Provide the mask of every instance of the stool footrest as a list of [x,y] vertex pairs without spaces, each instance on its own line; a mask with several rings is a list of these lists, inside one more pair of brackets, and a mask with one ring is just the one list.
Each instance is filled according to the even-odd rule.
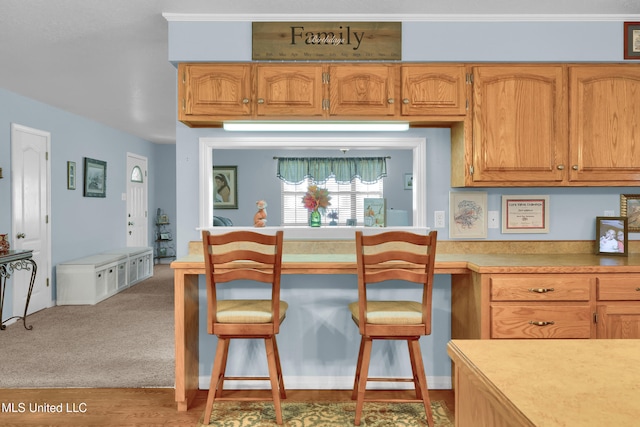
[[410,378],[379,378],[367,377],[367,382],[373,381],[378,382],[414,382],[414,379]]

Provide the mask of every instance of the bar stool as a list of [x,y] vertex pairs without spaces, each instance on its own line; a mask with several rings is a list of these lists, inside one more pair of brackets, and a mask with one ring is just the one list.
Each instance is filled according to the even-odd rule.
[[[283,424],[280,399],[286,396],[276,338],[280,325],[285,317],[288,304],[280,299],[280,285],[283,239],[283,231],[278,231],[274,236],[250,231],[236,231],[214,236],[208,231],[202,231],[205,260],[208,308],[207,327],[209,334],[215,334],[218,338],[217,346],[203,422],[209,425],[214,401],[256,401],[265,399],[257,397],[224,397],[223,392],[224,381],[228,379],[237,380],[269,380],[275,411],[277,424]],[[269,373],[269,377],[225,377],[230,339],[264,339],[266,350]],[[218,284],[232,282],[238,280],[249,280],[268,284],[271,288],[271,299],[262,299],[218,300],[216,289]]]
[[[419,342],[420,336],[431,334],[432,300],[432,293],[437,237],[437,232],[433,231],[426,235],[396,231],[364,236],[361,231],[356,231],[356,247],[358,278],[358,301],[349,304],[349,309],[361,335],[361,340],[352,395],[352,399],[357,400],[354,425],[360,425],[362,410],[365,401],[390,402],[416,402],[423,403],[428,425],[433,427],[434,423],[424,367]],[[407,341],[413,378],[369,378],[368,374],[373,340],[402,340]],[[389,280],[411,282],[422,285],[422,301],[375,301],[367,299],[367,285]],[[367,381],[413,382],[417,399],[389,399],[365,398]]]

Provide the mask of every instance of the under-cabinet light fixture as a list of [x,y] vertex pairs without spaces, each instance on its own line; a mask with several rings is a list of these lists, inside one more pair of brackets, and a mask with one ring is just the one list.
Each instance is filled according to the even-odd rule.
[[314,132],[328,132],[357,131],[366,132],[373,131],[377,132],[388,131],[405,131],[409,129],[409,123],[405,122],[371,122],[363,121],[359,122],[347,121],[341,121],[327,122],[323,121],[311,122],[300,122],[254,121],[233,121],[223,123],[223,127],[225,131],[287,131]]

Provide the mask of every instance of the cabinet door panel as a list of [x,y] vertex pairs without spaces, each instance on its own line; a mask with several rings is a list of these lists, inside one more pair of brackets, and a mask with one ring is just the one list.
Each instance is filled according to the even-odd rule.
[[391,65],[366,65],[351,64],[329,67],[330,110],[330,116],[394,116],[396,111],[395,99],[397,80],[396,75],[396,67]]
[[323,88],[322,83],[322,65],[316,65],[312,66],[297,65],[293,66],[257,66],[257,116],[322,116],[323,112],[322,107]]
[[401,111],[402,115],[466,115],[465,78],[465,66],[414,65],[402,65],[402,104]]
[[185,65],[178,71],[182,73],[183,96],[181,112],[186,116],[198,116],[198,115],[215,117],[236,116],[246,116],[251,114],[251,81],[250,77],[251,71],[251,64],[236,64],[232,65],[212,64],[190,65]]
[[597,326],[597,338],[614,339],[640,339],[640,304],[626,303],[610,303],[597,306],[598,319]]
[[473,112],[473,181],[532,181],[547,182],[562,181],[566,146],[566,103],[564,95],[564,74],[562,66],[535,67],[517,66],[474,67]]
[[640,181],[640,68],[636,66],[614,65],[616,66],[575,66],[570,68],[570,136],[571,163],[570,180],[575,181]]
[[550,306],[526,305],[491,305],[491,338],[497,339],[502,338],[590,338],[591,332],[591,315],[589,306],[562,306],[558,305]]

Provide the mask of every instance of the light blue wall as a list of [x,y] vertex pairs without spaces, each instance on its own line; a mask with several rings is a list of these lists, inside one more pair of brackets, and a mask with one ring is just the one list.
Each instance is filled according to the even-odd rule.
[[[149,210],[154,212],[157,205],[167,206],[175,217],[175,145],[161,146],[85,118],[7,91],[0,88],[0,162],[5,178],[0,181],[0,233],[11,233],[11,207],[10,146],[11,124],[14,123],[50,132],[51,136],[50,166],[51,172],[51,210],[50,214],[52,259],[52,296],[55,301],[55,267],[58,263],[93,254],[126,246],[126,201],[122,201],[122,194],[126,192],[126,157],[128,152],[147,157],[149,170]],[[106,198],[83,198],[82,178],[84,157],[107,161],[107,173]],[[76,161],[77,181],[76,190],[67,190],[67,161]],[[7,286],[4,314],[12,313],[11,286]],[[160,173],[163,188],[168,188],[167,193],[156,188],[156,180]],[[153,242],[153,228],[150,216],[149,223],[149,245]]]
[[[402,29],[403,62],[623,62],[622,42],[623,38],[623,22],[405,22]],[[285,376],[323,375],[327,377],[349,375],[354,372],[358,336],[346,310],[347,304],[355,299],[355,278],[350,276],[290,276],[283,279],[283,296],[292,307],[279,338]],[[501,195],[550,195],[550,232],[546,234],[516,234],[502,235],[499,229],[489,229],[488,240],[595,240],[595,216],[603,215],[604,210],[613,210],[617,216],[620,211],[620,193],[638,193],[637,187],[612,188],[599,187],[595,188],[489,188],[472,190],[488,192],[488,210],[501,211]],[[175,63],[183,61],[251,61],[251,26],[249,22],[169,22],[169,60]],[[198,173],[197,169],[198,137],[223,136],[223,131],[215,129],[191,129],[177,122],[177,175],[178,255],[186,255],[188,241],[201,239],[195,228],[198,223]],[[411,129],[406,136],[427,137],[427,224],[433,227],[433,210],[449,211],[449,191],[470,191],[450,188],[450,131],[446,129]],[[434,293],[434,333],[422,341],[427,373],[430,377],[443,378],[450,375],[450,362],[444,347],[450,336],[450,276],[437,276]],[[205,379],[209,376],[215,340],[208,336],[204,327],[205,313],[201,312],[200,349],[200,376]],[[254,363],[262,366],[260,348],[247,344],[244,359],[231,367]],[[389,344],[378,350],[378,355],[390,362],[405,350]],[[409,369],[404,356],[400,355],[397,359],[405,373]],[[439,239],[448,240],[448,218],[446,229],[439,229]],[[201,279],[200,288],[201,307],[205,307],[204,285]],[[638,239],[636,232],[629,238]]]

